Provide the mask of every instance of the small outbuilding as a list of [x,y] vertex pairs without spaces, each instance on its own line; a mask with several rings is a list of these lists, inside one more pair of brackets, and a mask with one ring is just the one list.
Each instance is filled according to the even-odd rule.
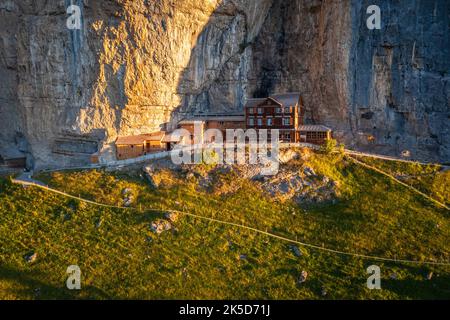
[[332,130],[324,125],[299,125],[300,137],[300,142],[322,145],[328,140],[332,139]]
[[116,156],[118,160],[123,160],[143,156],[148,154],[170,150],[174,142],[172,136],[168,133],[162,131],[149,134],[144,134],[132,136],[126,136],[117,138],[115,143],[116,149]]

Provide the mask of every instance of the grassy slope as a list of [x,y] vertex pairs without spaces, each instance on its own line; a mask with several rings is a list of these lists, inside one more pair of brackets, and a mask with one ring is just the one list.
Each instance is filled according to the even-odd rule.
[[404,162],[384,161],[385,160],[358,157],[359,160],[383,170],[395,176],[408,184],[425,193],[431,196],[442,203],[450,204],[450,170],[443,171],[440,165],[424,165],[412,162],[408,163]]
[[[431,267],[385,263],[329,254],[312,249],[301,248],[303,257],[296,257],[285,242],[233,227],[209,223],[189,217],[182,218],[176,224],[176,231],[156,236],[149,231],[149,223],[159,215],[145,212],[145,208],[178,209],[243,224],[302,241],[340,250],[397,258],[449,261],[450,225],[449,212],[435,207],[424,199],[384,177],[336,157],[331,159],[316,154],[308,165],[340,182],[343,197],[338,203],[305,208],[289,203],[281,204],[265,196],[253,185],[230,174],[217,178],[226,182],[222,188],[235,184],[241,185],[241,190],[226,196],[196,190],[196,180],[185,181],[170,172],[161,172],[160,177],[165,186],[155,191],[136,175],[114,175],[102,172],[73,172],[45,177],[48,183],[70,193],[105,203],[121,205],[121,192],[126,186],[132,189],[143,212],[98,208],[31,188],[25,189],[2,181],[0,189],[0,298],[209,298],[256,298],[281,299],[322,298],[322,287],[327,288],[327,299],[348,298],[354,299],[450,298],[450,267]],[[65,289],[66,267],[77,263],[83,272],[83,290],[74,293]],[[371,263],[382,267],[382,290],[368,290],[365,285],[367,277],[365,270]],[[32,249],[40,254],[36,263],[28,265],[22,257]],[[308,281],[302,285],[296,284],[301,270],[309,271]],[[430,270],[435,275],[431,281],[424,280]],[[248,260],[240,260],[239,255],[246,255]],[[398,279],[389,278],[395,272]],[[100,218],[101,227],[95,227]],[[294,168],[302,163],[293,163]]]

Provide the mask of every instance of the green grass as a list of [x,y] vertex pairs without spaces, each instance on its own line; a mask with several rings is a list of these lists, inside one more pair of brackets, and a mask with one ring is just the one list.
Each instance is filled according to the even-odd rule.
[[450,170],[444,170],[440,165],[430,164],[432,165],[427,165],[411,162],[401,162],[381,160],[381,159],[366,158],[358,157],[359,160],[376,167],[395,176],[402,181],[427,194],[437,200],[450,206]]
[[[449,212],[440,208],[384,176],[347,161],[340,156],[314,155],[308,162],[317,172],[328,175],[340,184],[341,197],[337,203],[303,207],[289,202],[283,203],[267,196],[255,185],[231,173],[217,175],[215,189],[206,191],[198,188],[198,179],[185,180],[180,174],[162,170],[158,175],[162,186],[154,191],[138,173],[109,173],[101,171],[66,172],[40,176],[48,184],[71,194],[109,204],[122,205],[122,189],[129,187],[136,198],[135,210],[109,209],[83,203],[33,188],[23,188],[2,179],[0,185],[0,298],[19,299],[92,299],[362,299],[450,299],[450,267],[389,263],[338,255],[301,247],[302,257],[296,257],[286,242],[243,229],[183,216],[175,225],[176,230],[156,236],[148,229],[151,221],[162,216],[164,209],[177,209],[230,222],[239,223],[293,239],[343,251],[394,258],[433,261],[450,261],[450,227]],[[82,272],[82,291],[65,290],[66,267],[73,264],[79,265]],[[382,290],[369,290],[366,286],[366,268],[373,264],[380,265],[382,272]],[[33,250],[39,255],[35,263],[29,264],[22,257]],[[303,269],[310,273],[307,282],[301,285],[296,283]],[[431,281],[424,278],[431,270],[435,273]],[[301,165],[302,161],[290,163],[294,170]],[[155,208],[162,212],[150,213],[145,208]],[[321,296],[322,288],[326,288],[328,296]],[[247,255],[247,260],[240,260],[239,255]],[[234,192],[220,192],[228,188]],[[446,177],[442,184],[449,183]],[[395,272],[396,280],[390,277]]]

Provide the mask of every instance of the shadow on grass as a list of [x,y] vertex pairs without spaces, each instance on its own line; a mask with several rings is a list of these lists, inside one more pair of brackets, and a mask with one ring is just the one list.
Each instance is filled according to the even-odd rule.
[[68,290],[65,283],[61,283],[61,286],[57,286],[45,282],[40,279],[45,279],[46,275],[37,271],[23,271],[12,268],[13,267],[0,266],[0,282],[4,282],[7,281],[12,283],[12,287],[9,292],[5,292],[10,296],[19,299],[56,300],[97,299],[115,299],[99,288],[92,286],[82,286],[81,290]]

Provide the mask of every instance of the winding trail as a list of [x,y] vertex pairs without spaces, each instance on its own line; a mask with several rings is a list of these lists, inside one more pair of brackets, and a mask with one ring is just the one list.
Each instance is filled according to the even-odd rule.
[[[450,267],[450,262],[423,261],[402,259],[387,258],[383,257],[367,255],[331,249],[291,239],[252,227],[240,224],[203,216],[191,213],[174,210],[145,208],[141,211],[154,212],[162,212],[175,213],[202,220],[235,227],[248,230],[257,233],[273,238],[301,246],[317,250],[340,255],[361,258],[371,260],[390,262],[407,264],[428,265],[432,265]],[[19,179],[12,179],[12,183],[40,188],[47,191],[97,206],[125,210],[140,211],[138,208],[117,206],[100,203],[75,196],[66,193],[49,187],[38,181],[34,180],[29,175],[25,180]]]

